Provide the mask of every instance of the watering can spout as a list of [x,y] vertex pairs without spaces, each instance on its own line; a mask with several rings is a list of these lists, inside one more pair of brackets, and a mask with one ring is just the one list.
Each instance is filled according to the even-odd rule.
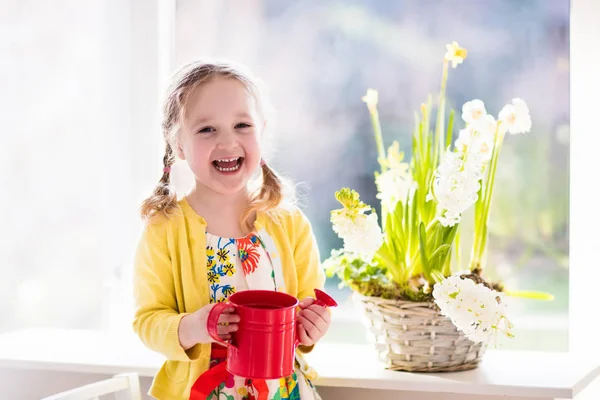
[[325,307],[337,307],[338,305],[336,301],[329,295],[323,291],[318,289],[315,289],[316,300],[315,303]]

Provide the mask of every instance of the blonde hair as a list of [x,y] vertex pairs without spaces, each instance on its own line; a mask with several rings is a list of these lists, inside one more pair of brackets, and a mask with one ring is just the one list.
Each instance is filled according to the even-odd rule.
[[[255,98],[262,116],[266,119],[271,110],[267,101],[263,98],[258,81],[242,68],[229,63],[196,61],[180,68],[174,75],[163,106],[163,116],[162,127],[165,144],[165,153],[163,159],[163,173],[152,195],[141,204],[141,214],[143,219],[149,219],[159,215],[170,216],[177,208],[177,198],[175,190],[170,181],[170,170],[176,160],[174,150],[178,145],[178,136],[185,117],[187,100],[194,91],[202,85],[217,77],[237,80],[244,85],[250,94]],[[279,206],[283,199],[284,181],[276,172],[265,163],[262,167],[262,184],[252,195],[250,204],[241,217],[240,224],[245,231],[251,231],[256,213],[260,211],[268,213]]]

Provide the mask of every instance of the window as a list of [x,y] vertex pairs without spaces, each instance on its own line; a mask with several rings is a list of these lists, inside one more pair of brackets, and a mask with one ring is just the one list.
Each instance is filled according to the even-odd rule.
[[[369,86],[380,90],[380,112],[387,145],[395,138],[408,151],[413,111],[439,86],[440,56],[446,43],[455,39],[470,51],[466,62],[451,73],[448,92],[455,108],[471,98],[482,98],[495,113],[514,95],[527,99],[535,125],[531,134],[506,141],[500,161],[494,206],[490,273],[515,289],[532,289],[553,292],[555,302],[514,301],[518,338],[504,343],[505,348],[563,350],[567,347],[567,319],[569,304],[569,153],[570,149],[569,0],[520,2],[461,0],[448,3],[430,0],[418,2],[322,1],[284,2],[272,0],[87,1],[63,0],[58,4],[29,7],[14,0],[0,15],[1,44],[9,56],[0,64],[2,133],[0,137],[1,188],[0,204],[6,212],[0,250],[3,278],[0,282],[0,331],[36,326],[96,329],[118,326],[128,330],[128,270],[139,229],[137,205],[159,179],[162,153],[158,109],[165,78],[175,66],[199,57],[225,57],[245,64],[265,80],[279,115],[271,139],[274,150],[269,159],[279,171],[310,187],[301,200],[317,234],[322,257],[341,245],[328,222],[330,209],[337,208],[333,193],[342,186],[356,188],[367,203],[377,206],[373,176],[376,152],[366,106],[359,100]],[[339,290],[334,279],[328,281],[328,289],[342,304],[327,341],[361,343],[366,340],[347,290]],[[170,26],[159,26],[173,5],[173,60],[160,51],[162,41],[171,39]],[[183,172],[176,183],[182,188],[188,181]]]
[[[176,11],[175,61],[177,65],[199,57],[225,58],[241,62],[265,79],[278,112],[277,127],[270,138],[275,150],[270,160],[281,172],[299,182],[306,182],[311,187],[303,198],[305,211],[313,223],[323,258],[342,245],[328,222],[330,210],[337,207],[333,192],[346,185],[360,191],[362,200],[376,207],[373,173],[377,169],[375,147],[368,112],[360,99],[367,87],[379,88],[381,121],[387,146],[397,139],[404,151],[409,151],[414,112],[430,93],[435,95],[439,88],[441,61],[446,43],[456,40],[470,51],[465,63],[450,73],[448,95],[456,109],[472,98],[484,99],[489,112],[496,114],[512,97],[524,97],[531,109],[534,130],[528,135],[506,139],[499,163],[493,206],[488,276],[501,280],[511,289],[548,291],[557,296],[552,303],[518,299],[511,302],[517,338],[503,343],[504,348],[519,349],[563,350],[567,348],[569,208],[569,0],[520,2],[462,0],[447,4],[439,1],[401,2],[332,1],[282,2],[274,0],[232,1],[178,1]],[[327,288],[342,303],[327,341],[365,343],[365,330],[360,326],[348,290],[338,290],[336,280],[328,280]],[[470,243],[466,229],[462,259],[468,259]]]
[[1,185],[0,204],[4,212],[0,249],[2,279],[0,283],[0,332],[38,326],[80,329],[131,329],[130,306],[131,289],[127,277],[141,225],[137,206],[160,177],[160,128],[157,112],[160,65],[156,64],[158,48],[143,45],[159,31],[158,9],[150,2],[133,2],[117,0],[93,0],[85,3],[75,0],[64,0],[59,2],[31,5],[26,2],[12,1],[0,12],[1,45],[7,55],[0,64],[1,93],[0,112],[3,130],[0,139]]
[[127,137],[126,100],[117,60],[118,46],[112,48],[110,25],[107,21],[111,10],[103,0],[87,2],[69,1],[31,5],[16,1],[9,2],[0,15],[3,34],[0,41],[5,57],[0,65],[2,93],[0,103],[3,130],[0,140],[2,193],[0,203],[4,212],[0,257],[2,261],[3,278],[0,283],[1,305],[0,331],[42,325],[93,329],[102,325],[107,287],[99,283],[118,272],[131,248],[131,237],[134,227],[130,210],[131,194],[131,144]]

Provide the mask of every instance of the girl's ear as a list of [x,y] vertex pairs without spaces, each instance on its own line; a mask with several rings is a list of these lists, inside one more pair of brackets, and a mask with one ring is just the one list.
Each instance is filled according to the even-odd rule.
[[185,154],[182,147],[181,142],[181,140],[177,139],[176,144],[176,152],[179,159],[184,160],[185,160]]
[[268,125],[268,121],[266,120],[262,122],[262,124],[260,132],[260,137],[263,138],[265,137],[265,133],[267,129]]

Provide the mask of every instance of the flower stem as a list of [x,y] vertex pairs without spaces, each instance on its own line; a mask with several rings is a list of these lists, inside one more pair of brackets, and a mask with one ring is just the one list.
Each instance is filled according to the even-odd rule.
[[[383,141],[383,137],[378,111],[376,105],[368,105],[368,109],[370,114],[372,123],[374,136],[377,148],[378,154],[378,159],[382,173],[386,171],[387,169],[386,165],[380,162],[386,158],[386,153]],[[383,204],[381,204],[381,223],[384,227],[387,219],[387,211]]]
[[[386,155],[383,141],[383,137],[380,123],[378,111],[376,106],[369,106],[369,108],[374,135],[378,153],[378,160],[385,159]],[[385,165],[381,165],[381,172],[385,172],[387,168]]]
[[[461,243],[460,238],[461,229],[461,225],[458,226],[454,241],[454,250],[455,270],[460,270],[462,267]],[[451,266],[450,275],[452,272],[452,268]]]
[[434,148],[434,161],[433,166],[436,167],[444,152],[445,148],[445,131],[444,127],[445,111],[445,94],[448,75],[448,61],[444,58],[441,86],[440,91],[435,133]]
[[482,191],[481,203],[477,204],[475,215],[475,231],[470,268],[472,271],[476,269],[483,269],[487,250],[487,242],[489,234],[488,227],[489,217],[490,211],[498,159],[505,134],[500,128],[500,122],[498,122],[494,138],[494,145],[485,184]]

